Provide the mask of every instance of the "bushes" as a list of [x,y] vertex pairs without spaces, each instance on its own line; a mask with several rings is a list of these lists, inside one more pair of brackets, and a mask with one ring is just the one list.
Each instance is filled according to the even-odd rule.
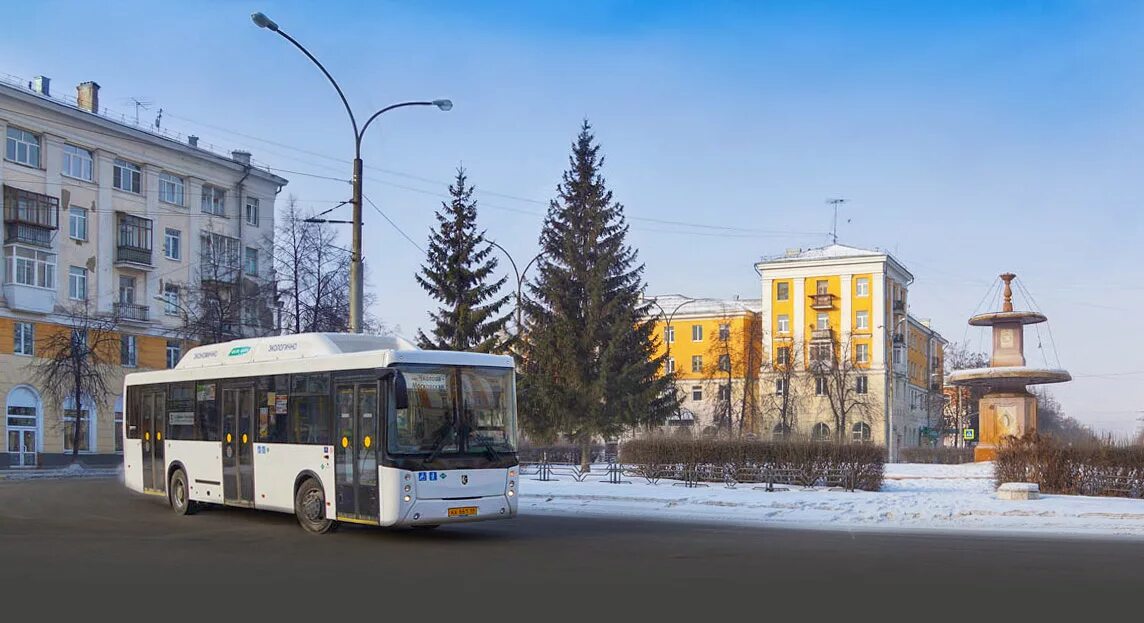
[[786,474],[799,484],[810,485],[838,481],[849,487],[872,491],[880,488],[884,474],[885,455],[882,448],[870,445],[811,442],[778,442],[730,439],[673,437],[658,435],[625,442],[621,445],[620,460],[648,478],[671,471],[715,474],[714,467],[738,473],[751,470],[764,469]]
[[[538,463],[545,457],[549,463],[558,464],[581,464],[581,449],[579,445],[570,443],[536,446],[525,443],[518,448],[518,458],[521,463]],[[592,462],[605,462],[606,448],[603,444],[593,444],[591,448]]]
[[1117,446],[1095,442],[1078,445],[1066,445],[1059,441],[1032,433],[1020,438],[1010,438],[1003,442],[997,453],[995,461],[995,477],[998,485],[1005,482],[1034,482],[1046,493],[1138,497],[1144,496],[1144,446]]
[[909,463],[948,464],[958,464],[974,462],[974,448],[934,447],[931,448],[905,448],[901,450],[902,461]]

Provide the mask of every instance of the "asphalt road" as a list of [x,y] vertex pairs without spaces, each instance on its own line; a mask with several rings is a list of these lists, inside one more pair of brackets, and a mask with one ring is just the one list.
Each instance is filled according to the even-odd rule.
[[1046,613],[1054,620],[1083,612],[1089,620],[1105,620],[1119,604],[1131,605],[1134,619],[1144,601],[1144,541],[1042,539],[927,533],[896,534],[765,529],[683,523],[528,516],[509,521],[446,527],[433,532],[394,531],[347,525],[324,537],[305,534],[288,515],[217,507],[186,518],[173,515],[161,500],[128,492],[115,480],[0,481],[0,612],[15,613],[7,604],[41,602],[3,597],[45,593],[56,612],[71,606],[90,613],[91,603],[181,613],[207,609],[232,615],[273,612],[375,621],[413,613],[420,620],[707,620],[711,619],[766,620],[776,613],[801,614],[800,620],[818,620],[833,612],[863,613],[859,620],[927,620],[937,617],[992,619],[1003,612]]

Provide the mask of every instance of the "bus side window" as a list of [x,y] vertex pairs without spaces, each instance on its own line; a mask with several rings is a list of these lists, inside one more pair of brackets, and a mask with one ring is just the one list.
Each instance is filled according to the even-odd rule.
[[132,439],[140,439],[140,388],[136,386],[127,388],[127,394],[125,402],[127,413],[127,426],[126,437]]
[[206,441],[221,441],[220,433],[221,425],[219,412],[217,404],[217,383],[211,382],[209,383],[197,383],[196,388],[195,428],[199,440]]

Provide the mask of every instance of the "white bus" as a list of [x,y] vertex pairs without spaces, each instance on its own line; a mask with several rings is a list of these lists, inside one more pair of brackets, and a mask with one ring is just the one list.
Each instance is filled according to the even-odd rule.
[[125,379],[124,475],[130,490],[166,496],[175,513],[189,514],[205,502],[295,513],[303,529],[324,534],[340,521],[385,526],[434,527],[444,523],[511,518],[517,514],[516,405],[512,357],[474,353],[419,350],[400,338],[347,334],[306,334],[239,340],[191,349],[174,369],[130,374]]

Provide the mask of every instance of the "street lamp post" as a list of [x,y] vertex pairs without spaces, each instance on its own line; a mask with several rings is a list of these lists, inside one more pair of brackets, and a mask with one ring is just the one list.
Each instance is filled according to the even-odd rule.
[[259,11],[250,16],[255,25],[280,35],[296,47],[319,68],[337,92],[350,118],[354,133],[355,153],[353,163],[351,203],[353,207],[350,279],[350,332],[358,333],[362,332],[363,298],[362,241],[362,174],[361,143],[365,132],[373,121],[382,114],[393,109],[411,106],[434,106],[443,111],[452,109],[452,103],[448,98],[429,101],[411,101],[390,105],[376,112],[359,128],[354,114],[341,88],[326,69],[308,50],[292,37],[280,29],[276,23]]
[[539,259],[546,253],[542,251],[532,258],[525,266],[523,270],[518,270],[516,263],[509,252],[499,244],[492,240],[486,240],[493,246],[503,252],[508,259],[514,271],[516,279],[516,306],[515,317],[516,327],[516,338],[520,336],[522,329],[522,288],[523,280],[528,269]]
[[[672,321],[676,313],[684,306],[692,303],[710,299],[698,298],[692,298],[677,294],[670,295],[660,295],[665,297],[668,296],[686,299],[674,307],[669,314],[663,306],[659,304],[656,296],[645,300],[655,305],[660,311],[665,320],[665,352],[668,361],[671,361],[671,345],[674,340],[674,330],[672,327]],[[673,381],[673,390],[678,393],[678,388]],[[669,335],[671,339],[667,339]],[[679,415],[677,408],[677,416]]]

